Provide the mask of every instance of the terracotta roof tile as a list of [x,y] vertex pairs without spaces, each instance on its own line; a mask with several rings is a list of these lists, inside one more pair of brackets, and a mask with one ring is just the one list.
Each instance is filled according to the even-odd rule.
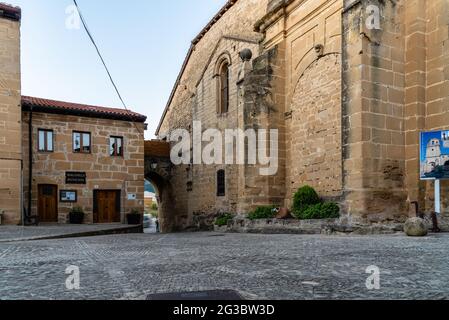
[[104,107],[81,104],[46,99],[26,96],[22,96],[22,107],[27,111],[31,106],[36,111],[49,113],[64,114],[77,115],[90,117],[105,118],[127,121],[146,122],[147,117],[141,114],[123,109]]

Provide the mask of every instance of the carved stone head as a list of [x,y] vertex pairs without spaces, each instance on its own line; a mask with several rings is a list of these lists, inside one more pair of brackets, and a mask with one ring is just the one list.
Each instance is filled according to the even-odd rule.
[[324,46],[322,44],[318,44],[314,47],[315,49],[315,51],[318,57],[319,57],[323,56],[324,52]]

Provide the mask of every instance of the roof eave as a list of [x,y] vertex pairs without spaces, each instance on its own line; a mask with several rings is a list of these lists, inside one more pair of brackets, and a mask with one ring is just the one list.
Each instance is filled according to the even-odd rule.
[[224,6],[220,10],[192,41],[190,48],[184,61],[180,72],[178,75],[177,79],[173,88],[161,119],[159,123],[158,127],[155,133],[156,136],[158,136],[163,123],[168,112],[170,106],[176,93],[177,88],[179,84],[184,73],[191,56],[196,44],[198,44],[207,33],[221,18],[229,9],[233,7],[238,0],[228,0]]
[[22,102],[22,111],[29,111],[45,113],[52,114],[69,115],[76,116],[82,116],[92,118],[104,119],[124,121],[131,122],[145,123],[148,118],[145,116],[139,116],[131,114],[127,115],[123,115],[108,113],[99,112],[88,110],[81,110],[57,108],[48,106],[35,105],[27,102]]

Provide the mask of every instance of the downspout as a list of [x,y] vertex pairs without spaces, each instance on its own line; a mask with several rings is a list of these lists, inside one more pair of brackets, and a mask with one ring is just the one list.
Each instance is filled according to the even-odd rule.
[[33,115],[33,106],[30,106],[29,123],[29,151],[29,166],[28,197],[28,207],[27,218],[28,222],[30,222],[32,206],[32,169],[33,165],[32,152],[33,141],[32,140],[32,133],[33,129],[32,125]]

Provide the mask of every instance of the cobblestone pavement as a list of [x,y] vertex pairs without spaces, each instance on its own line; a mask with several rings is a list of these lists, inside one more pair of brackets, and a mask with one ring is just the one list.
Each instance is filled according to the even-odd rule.
[[63,224],[59,225],[46,225],[25,227],[19,226],[0,226],[0,243],[3,242],[19,241],[55,237],[67,236],[77,234],[103,232],[114,230],[128,229],[131,226],[120,224],[102,224],[86,225],[88,224],[80,225]]
[[[398,236],[342,237],[332,236],[268,235],[194,233],[187,234],[153,235],[121,235],[86,238],[8,243],[0,243],[0,299],[145,299],[149,294],[220,289],[236,290],[247,299],[449,299],[449,234],[417,239]],[[65,288],[66,269],[70,265],[79,266],[81,274],[81,290],[69,291]],[[366,268],[372,265],[378,266],[381,272],[380,279],[381,289],[371,291],[366,289]]]

